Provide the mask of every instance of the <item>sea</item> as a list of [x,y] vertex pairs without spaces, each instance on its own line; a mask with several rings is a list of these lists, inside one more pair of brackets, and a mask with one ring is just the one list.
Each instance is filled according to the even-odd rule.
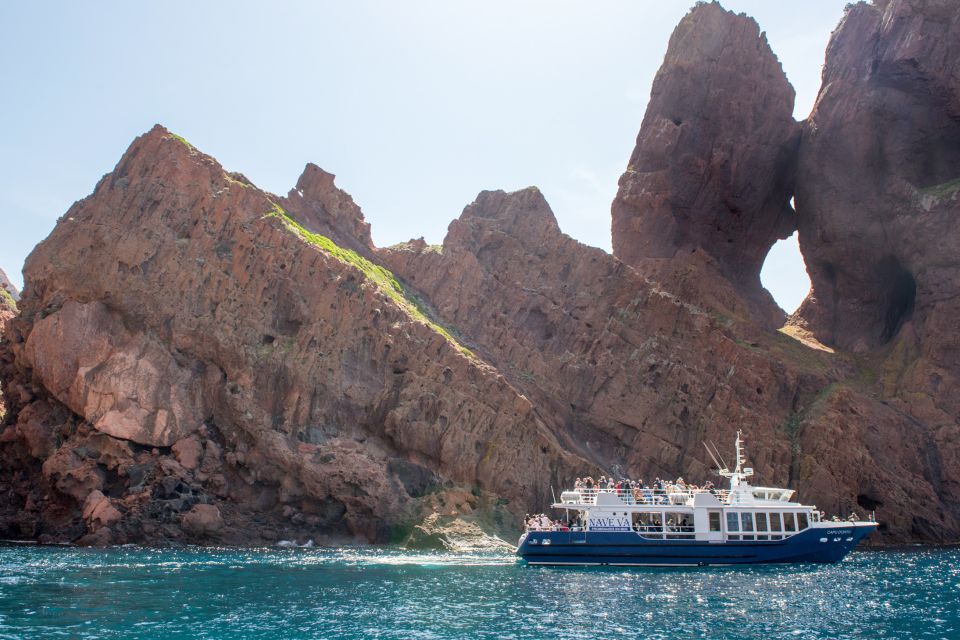
[[0,639],[88,638],[105,639],[229,639],[368,638],[413,639],[480,638],[719,638],[740,639],[913,638],[960,639],[960,550],[923,548],[891,551],[856,551],[836,565],[779,565],[685,569],[615,568],[552,568],[524,566],[509,553],[413,552],[398,548],[272,549],[200,548],[157,549],[137,547],[100,549],[0,546]]

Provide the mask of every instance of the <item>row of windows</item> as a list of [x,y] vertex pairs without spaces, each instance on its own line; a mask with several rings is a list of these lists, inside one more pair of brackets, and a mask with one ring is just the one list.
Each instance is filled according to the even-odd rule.
[[[791,512],[732,512],[727,512],[727,533],[734,533],[741,532],[747,534],[771,534],[792,533],[806,529],[809,525],[808,514],[804,512],[797,513]],[[720,511],[710,511],[709,516],[710,532],[721,532]]]

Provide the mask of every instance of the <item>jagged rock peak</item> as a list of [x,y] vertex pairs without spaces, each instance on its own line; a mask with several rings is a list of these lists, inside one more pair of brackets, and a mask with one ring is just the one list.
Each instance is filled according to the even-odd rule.
[[369,226],[360,208],[349,194],[335,185],[335,175],[324,170],[315,164],[308,163],[293,189],[289,193],[283,204],[299,221],[312,230],[332,236],[337,240],[354,248],[369,252],[374,247]]
[[307,163],[301,175],[298,179],[296,185],[295,190],[308,199],[320,200],[326,194],[335,188],[335,174],[329,173],[313,163]]
[[635,267],[648,258],[668,258],[702,248],[715,259],[724,275],[747,289],[759,289],[759,271],[772,243],[791,234],[796,225],[791,205],[793,164],[798,128],[793,119],[794,91],[754,19],[726,11],[718,3],[699,4],[677,25],[652,88],[651,97],[628,168],[622,176],[612,210],[613,255]]
[[465,208],[459,219],[453,221],[449,227],[444,246],[476,242],[475,231],[482,229],[486,232],[493,230],[500,234],[508,236],[528,247],[542,247],[544,242],[555,239],[562,234],[554,214],[541,191],[534,186],[513,192],[505,192],[501,190],[480,192],[475,200]]

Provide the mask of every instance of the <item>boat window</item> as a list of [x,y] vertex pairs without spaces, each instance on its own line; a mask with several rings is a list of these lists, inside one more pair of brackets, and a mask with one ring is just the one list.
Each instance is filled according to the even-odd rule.
[[647,535],[655,535],[659,537],[662,533],[662,518],[660,513],[644,512],[633,512],[631,515],[633,528],[636,532]]
[[782,531],[781,513],[770,513],[769,516],[770,531],[777,532]]
[[739,531],[739,523],[738,514],[735,512],[727,512],[727,530],[731,532],[735,532]]
[[709,531],[714,532],[721,532],[721,520],[719,511],[711,511],[708,513],[709,519]]
[[795,519],[794,518],[794,513],[783,513],[784,523],[784,530],[788,532],[792,532],[796,531]]
[[765,532],[768,530],[767,521],[767,513],[755,513],[756,525],[756,530],[759,532]]
[[805,530],[808,526],[808,517],[806,513],[797,513],[798,519],[798,530]]
[[753,522],[752,513],[748,512],[741,512],[741,519],[742,531],[747,532],[753,531]]
[[676,534],[667,537],[682,537],[686,535],[692,535],[694,531],[693,515],[688,513],[683,513],[669,512],[665,514],[665,529],[668,534]]

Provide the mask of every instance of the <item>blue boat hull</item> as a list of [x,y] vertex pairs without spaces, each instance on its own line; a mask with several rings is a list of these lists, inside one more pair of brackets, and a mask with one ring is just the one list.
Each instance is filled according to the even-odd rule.
[[516,553],[530,564],[547,565],[701,566],[743,564],[808,562],[830,563],[840,561],[863,539],[875,530],[876,524],[840,525],[834,527],[809,529],[784,540],[768,541],[737,541],[713,542],[686,540],[648,540],[633,532],[587,532],[531,531],[523,537]]

